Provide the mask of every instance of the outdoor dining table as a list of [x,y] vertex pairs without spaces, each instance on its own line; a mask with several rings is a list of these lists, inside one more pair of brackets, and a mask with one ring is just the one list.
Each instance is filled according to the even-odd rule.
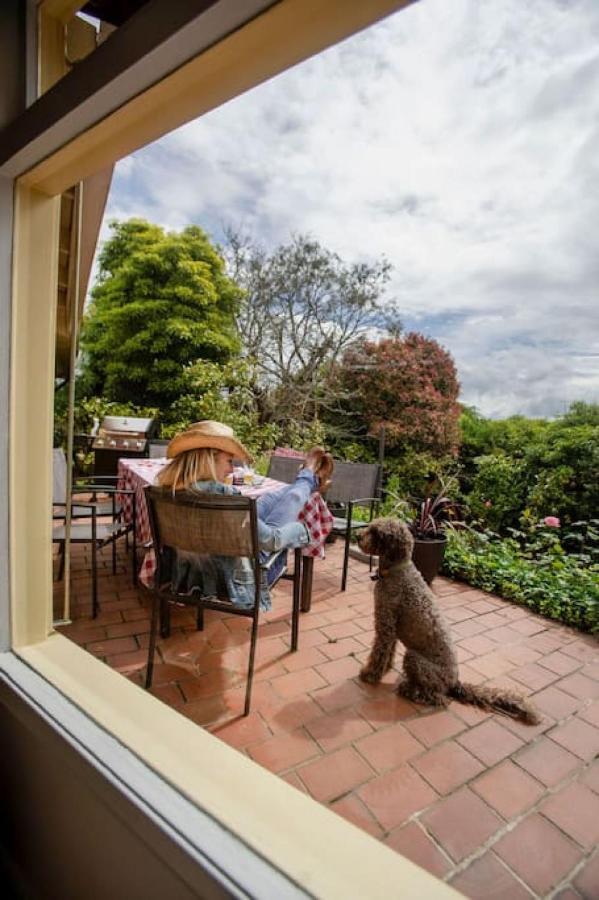
[[[156,559],[151,543],[152,539],[147,505],[144,490],[146,486],[153,484],[157,475],[168,462],[167,458],[120,458],[118,464],[118,488],[134,490],[136,494],[137,541],[147,548],[139,575],[140,582],[147,588],[153,588]],[[302,549],[301,610],[306,613],[311,607],[313,568],[314,558],[324,558],[324,545],[333,525],[333,518],[320,494],[316,492],[311,495],[297,518],[305,523],[312,539],[310,545]],[[257,498],[266,493],[287,486],[283,483],[270,478],[255,478],[254,483],[235,485],[242,495]],[[131,494],[123,496],[123,513],[126,520],[131,521]]]

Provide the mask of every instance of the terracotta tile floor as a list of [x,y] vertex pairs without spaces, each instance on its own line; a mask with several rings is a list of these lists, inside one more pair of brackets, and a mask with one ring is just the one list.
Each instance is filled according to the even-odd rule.
[[[364,685],[356,677],[372,640],[372,586],[366,566],[352,559],[347,592],[340,593],[341,545],[328,546],[326,562],[316,562],[312,610],[301,618],[299,652],[288,653],[291,584],[283,581],[274,592],[274,607],[261,624],[251,714],[242,718],[249,620],[208,613],[204,633],[195,631],[193,612],[177,608],[172,615],[172,636],[159,644],[153,691],[158,698],[375,837],[474,898],[599,898],[599,642],[478,590],[439,577],[434,589],[452,627],[464,680],[515,687],[532,697],[545,716],[541,725],[531,728],[454,703],[445,711],[415,707],[392,692],[398,674],[392,671],[378,687]],[[116,577],[111,574],[108,550],[102,555],[100,582],[101,612],[95,621],[90,618],[89,573],[84,547],[73,548],[73,623],[60,630],[134,683],[141,683],[147,654],[149,623],[149,596],[131,586],[128,560],[123,552]]]

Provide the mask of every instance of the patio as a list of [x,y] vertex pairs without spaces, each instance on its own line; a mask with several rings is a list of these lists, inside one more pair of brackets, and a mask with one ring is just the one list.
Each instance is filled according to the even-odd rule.
[[[457,703],[438,711],[416,707],[393,694],[394,672],[375,688],[356,678],[372,639],[372,587],[366,565],[351,560],[347,592],[340,593],[341,544],[327,545],[327,559],[315,565],[312,610],[301,617],[299,652],[288,654],[291,584],[282,581],[273,593],[273,611],[262,616],[251,714],[240,718],[244,694],[249,620],[208,613],[205,632],[196,632],[193,611],[173,609],[171,638],[160,642],[152,693],[167,704],[378,839],[472,897],[515,898],[536,897],[599,898],[599,690],[599,641],[465,585],[438,578],[434,587],[457,642],[462,680],[507,686],[532,696],[545,718],[534,729]],[[117,577],[111,575],[109,548],[100,555],[100,613],[95,621],[90,618],[90,581],[87,548],[73,545],[73,623],[59,630],[127,678],[141,685],[147,654],[150,603],[147,591],[132,588],[127,559],[121,549]]]

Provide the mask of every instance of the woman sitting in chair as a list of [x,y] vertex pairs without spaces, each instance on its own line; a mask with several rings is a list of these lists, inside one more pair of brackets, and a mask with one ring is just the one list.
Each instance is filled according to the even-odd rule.
[[[201,493],[240,494],[236,488],[225,483],[226,476],[233,474],[233,460],[250,461],[251,457],[229,426],[214,421],[206,420],[193,425],[186,431],[172,439],[167,448],[167,457],[171,460],[157,477],[157,484],[173,491],[189,491]],[[298,520],[298,515],[313,492],[326,490],[329,485],[334,465],[331,455],[321,448],[317,447],[309,451],[294,483],[263,495],[257,501],[259,547],[267,555],[287,547],[301,547],[310,543],[310,535],[305,525]],[[248,559],[235,560],[218,557],[218,563],[224,576],[229,596],[233,602],[245,605],[253,604],[253,569]],[[189,590],[195,584],[206,580],[205,561],[194,560],[188,555],[179,554],[173,576],[180,587],[185,581]],[[270,605],[266,585],[261,599],[263,608]]]

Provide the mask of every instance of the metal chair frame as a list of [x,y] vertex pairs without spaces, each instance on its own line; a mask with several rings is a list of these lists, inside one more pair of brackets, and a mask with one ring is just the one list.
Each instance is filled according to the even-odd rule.
[[274,454],[270,457],[267,477],[274,479],[287,484],[292,484],[295,480],[299,469],[302,464],[302,459]]
[[[74,477],[71,495],[90,493],[92,494],[91,500],[96,506],[98,517],[111,515],[114,519],[122,514],[122,507],[116,500],[118,476],[99,476],[89,475]],[[64,506],[66,502],[66,476],[67,466],[66,455],[61,448],[53,448],[53,506]],[[78,509],[82,504],[72,504],[71,515],[73,519],[90,517],[84,503],[82,510]],[[107,500],[99,500],[97,494],[108,494],[112,496]]]
[[[346,591],[350,545],[352,533],[357,529],[364,526],[363,522],[353,520],[354,508],[366,505],[369,509],[369,522],[373,518],[380,502],[381,472],[380,464],[336,462],[331,484],[326,496],[326,501],[334,516],[332,533],[345,537],[341,590]],[[360,496],[361,491],[365,491],[365,496]],[[339,511],[344,515],[335,515]]]
[[[353,520],[354,508],[361,506],[369,506],[369,522],[373,518],[380,502],[382,468],[380,464],[343,462],[335,461],[331,484],[324,497],[334,516],[334,522],[332,533],[345,537],[341,590],[346,590],[351,538],[354,531],[363,526],[362,522]],[[301,459],[273,453],[270,458],[267,476],[288,484],[293,482],[302,463]],[[335,507],[343,514],[335,516]],[[365,496],[359,496],[363,491]]]
[[151,439],[148,443],[148,455],[150,459],[157,458],[162,458],[166,456],[166,450],[170,442],[169,440],[163,439]]
[[[71,499],[71,508],[76,507],[78,511],[77,519],[84,516],[92,521],[88,525],[77,522],[71,526],[70,543],[91,543],[92,563],[92,617],[96,618],[99,610],[97,576],[97,550],[110,543],[112,544],[112,572],[116,575],[116,541],[121,537],[126,537],[128,542],[128,533],[132,533],[132,574],[133,584],[137,587],[136,500],[135,491],[131,490],[111,488],[102,488],[102,493],[111,493],[113,508],[116,507],[116,494],[127,494],[132,496],[132,522],[125,522],[122,518],[114,517],[111,523],[98,522],[98,519],[107,517],[100,504],[92,501],[74,503]],[[52,542],[61,545],[61,557],[58,575],[60,581],[64,573],[64,549],[66,542],[66,526],[59,530],[53,530]],[[65,513],[53,513],[53,519],[66,520],[66,512],[67,504],[54,501],[53,507],[64,507]],[[93,491],[93,485],[83,485],[77,488],[76,493],[89,493]]]
[[[168,607],[169,601],[197,607],[197,629],[202,630],[204,626],[204,610],[209,609],[252,618],[244,715],[249,715],[254,671],[259,619],[262,576],[268,572],[286,548],[271,555],[265,563],[261,561],[258,540],[258,522],[256,500],[252,498],[226,495],[198,494],[183,492],[173,495],[169,489],[149,485],[144,488],[157,566],[153,591],[153,603],[145,687],[151,687],[158,629],[160,623],[168,622]],[[205,556],[218,555],[230,557],[246,556],[252,561],[255,587],[253,605],[248,608],[237,606],[227,597],[205,596],[199,587],[186,594],[174,590],[163,558],[167,548]],[[220,514],[239,513],[239,521],[251,527],[240,528],[235,551],[229,549],[215,536],[208,537],[202,534],[201,519],[209,513],[212,524]],[[299,548],[294,551],[294,573],[289,576],[284,569],[277,578],[293,579],[293,595],[291,637],[291,651],[296,652],[298,645],[302,557]],[[170,524],[161,513],[165,506],[177,506],[178,527]],[[168,625],[161,630],[164,637],[168,632]]]

